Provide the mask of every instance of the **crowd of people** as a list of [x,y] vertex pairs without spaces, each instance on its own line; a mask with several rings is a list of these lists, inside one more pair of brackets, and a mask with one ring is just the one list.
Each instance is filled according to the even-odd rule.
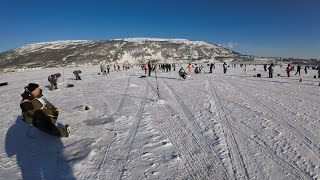
[[[64,127],[57,126],[57,120],[59,113],[59,109],[49,102],[44,96],[38,84],[30,83],[25,87],[24,91],[20,105],[22,111],[23,119],[26,123],[32,125],[42,131],[54,136],[63,137],[69,137],[70,129],[68,125],[62,126]],[[167,73],[171,71],[175,71],[177,66],[181,66],[177,74],[184,80],[189,76],[181,64],[170,64],[166,63],[158,64],[152,64],[151,61],[143,64],[139,65],[145,72],[146,75],[148,71],[148,76],[151,76],[151,72],[157,72],[157,67],[163,73]],[[60,73],[48,75],[48,80],[50,84],[49,89],[54,90],[58,89],[57,82],[61,75]],[[193,64],[189,63],[186,68],[188,71],[188,73],[192,73],[192,70],[194,70],[194,74],[198,74],[202,72],[205,67],[204,64]],[[105,76],[111,72],[110,69],[111,65],[103,63],[100,66],[100,74]],[[264,71],[268,71],[269,78],[273,78],[275,64],[270,63],[268,68],[266,63],[263,66]],[[226,74],[229,66],[236,68],[236,64],[231,64],[227,65],[226,61],[222,65],[223,73]],[[294,66],[289,63],[285,69],[288,78],[290,77],[290,73],[294,70]],[[82,73],[81,70],[76,70],[72,72],[75,76],[75,80],[81,80],[80,73]],[[206,64],[209,68],[209,73],[212,73],[215,68],[215,63],[209,63],[211,64]],[[119,64],[113,64],[113,71],[117,72],[121,71]],[[301,76],[301,65],[297,65],[297,70],[295,74]],[[123,65],[123,70],[127,70],[134,66],[127,65]],[[240,68],[243,68],[243,71],[247,71],[246,70],[247,65],[240,64]],[[318,78],[320,78],[320,66],[317,67]],[[308,72],[309,66],[304,66],[305,74]],[[282,68],[281,64],[279,68]],[[256,70],[256,67],[253,69]]]

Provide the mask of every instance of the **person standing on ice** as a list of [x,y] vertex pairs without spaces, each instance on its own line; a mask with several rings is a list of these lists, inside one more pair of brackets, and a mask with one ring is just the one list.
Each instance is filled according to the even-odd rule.
[[103,64],[102,69],[103,75],[107,75],[106,70],[106,64]]
[[148,76],[151,76],[152,66],[149,60],[148,65]]
[[286,69],[287,73],[287,77],[290,77],[291,65],[290,63],[289,63]]
[[190,73],[192,69],[192,66],[189,62],[189,65],[187,67],[189,73]]
[[274,66],[272,62],[268,68],[269,72],[269,78],[273,78],[273,74]]
[[110,65],[108,63],[107,68],[107,72],[109,75],[110,71]]
[[305,69],[305,74],[307,74],[307,70],[308,66],[305,66],[304,71]]
[[223,64],[223,70],[225,74],[227,71],[227,65],[225,61]]
[[103,68],[103,63],[101,63],[100,65],[100,69],[101,75],[103,71],[102,66]]
[[297,67],[297,71],[295,75],[297,75],[299,72],[299,77],[300,75],[301,71],[300,73],[301,69],[301,65],[298,65]]
[[212,73],[212,68],[213,70],[214,65],[212,62],[210,65],[210,73]]
[[146,63],[143,64],[143,69],[145,70],[145,74],[147,74],[148,64]]
[[68,125],[61,127],[56,126],[57,119],[59,114],[58,109],[47,100],[42,94],[42,90],[40,89],[38,84],[33,83],[29,83],[25,88],[25,92],[21,95],[22,99],[20,103],[20,107],[22,111],[23,121],[34,126],[40,130],[54,136],[63,137],[69,137],[69,130]]
[[264,71],[267,71],[267,64],[264,64]]

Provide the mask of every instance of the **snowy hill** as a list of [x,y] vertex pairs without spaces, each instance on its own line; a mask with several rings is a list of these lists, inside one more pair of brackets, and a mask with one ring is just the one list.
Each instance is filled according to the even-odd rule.
[[134,64],[149,61],[166,62],[170,63],[175,62],[184,62],[201,60],[224,59],[233,59],[239,54],[223,47],[201,41],[192,41],[184,39],[163,39],[141,38],[129,38],[127,39],[120,39],[100,41],[58,41],[32,44],[1,53],[0,54],[0,71],[9,71],[27,68],[42,68],[68,66],[91,66],[96,65],[102,62],[121,63],[129,63]]
[[[260,180],[273,179],[320,179],[320,100],[319,79],[312,78],[318,72],[310,69],[306,75],[303,71],[300,77],[292,73],[290,78],[284,77],[285,67],[276,66],[274,74],[279,76],[268,78],[268,73],[263,70],[263,66],[247,66],[246,72],[241,68],[231,68],[223,75],[222,65],[217,64],[212,74],[208,73],[208,67],[205,67],[205,73],[199,74],[190,73],[186,81],[178,77],[177,71],[165,72],[152,73],[151,77],[139,78],[145,73],[137,66],[126,71],[112,72],[106,76],[98,75],[99,67],[80,67],[82,80],[77,82],[72,72],[77,68],[56,68],[32,71],[0,73],[0,79],[9,82],[7,86],[0,86],[0,179],[7,180],[23,179],[28,180],[43,179],[47,180],[56,179],[67,180],[126,179],[130,180],[143,179],[151,180],[174,179],[240,179],[256,179]],[[32,127],[23,122],[19,105],[24,88],[30,82],[39,84],[48,100],[62,110],[57,122],[70,125],[72,134],[67,138],[55,138]],[[48,89],[47,75],[60,72],[62,76],[58,81],[58,90],[52,91]],[[253,77],[258,73],[262,74],[261,78]],[[71,89],[66,86],[71,83],[75,85]],[[84,106],[91,106],[90,110],[85,110]],[[91,42],[75,42],[88,44]]]

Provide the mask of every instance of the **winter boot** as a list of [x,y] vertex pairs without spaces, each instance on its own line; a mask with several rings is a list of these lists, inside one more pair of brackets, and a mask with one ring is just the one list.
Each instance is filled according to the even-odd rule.
[[64,127],[56,127],[59,129],[60,133],[60,137],[68,137],[70,132],[70,128],[69,125],[65,125]]

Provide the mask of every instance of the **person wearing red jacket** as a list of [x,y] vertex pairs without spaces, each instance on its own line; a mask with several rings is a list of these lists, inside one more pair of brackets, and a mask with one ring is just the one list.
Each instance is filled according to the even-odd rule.
[[290,63],[289,63],[286,69],[287,73],[287,77],[290,77],[291,65]]

